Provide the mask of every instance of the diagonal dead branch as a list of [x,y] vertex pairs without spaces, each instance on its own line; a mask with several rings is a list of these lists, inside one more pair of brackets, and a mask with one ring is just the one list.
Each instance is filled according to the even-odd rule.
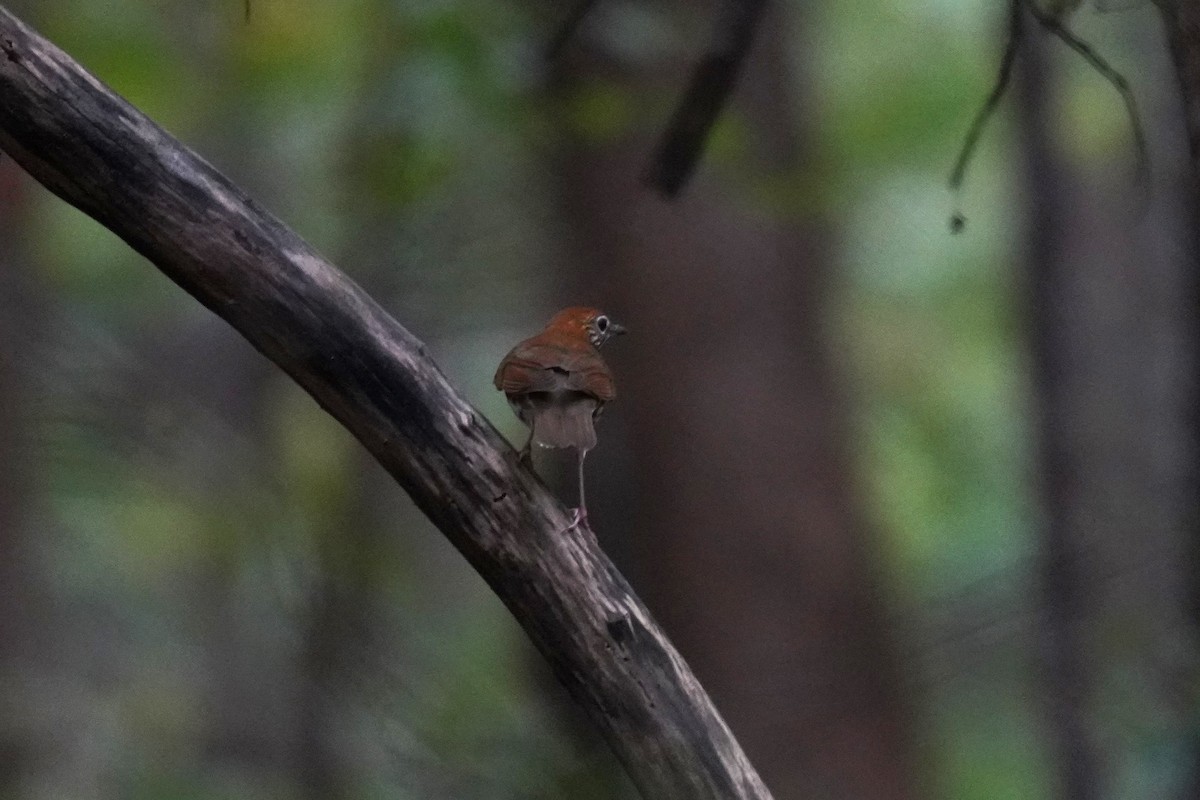
[[480,573],[515,616],[570,693],[600,729],[647,800],[769,800],[770,796],[692,673],[623,578],[591,538],[577,531],[566,536],[568,516],[492,427],[455,392],[417,339],[356,285],[230,181],[4,9],[0,7],[0,147],[45,186],[113,231],[290,375],[367,448]]

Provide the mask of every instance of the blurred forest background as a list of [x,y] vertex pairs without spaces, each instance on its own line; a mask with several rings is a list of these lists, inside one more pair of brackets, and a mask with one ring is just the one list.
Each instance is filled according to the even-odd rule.
[[[775,3],[696,179],[678,202],[664,203],[638,180],[710,32],[712,6],[644,0],[604,0],[552,63],[543,51],[568,13],[567,4],[486,0],[253,0],[248,20],[241,0],[12,0],[5,4],[245,188],[370,291],[425,343],[454,383],[515,442],[524,434],[490,380],[500,357],[563,305],[596,304],[632,330],[606,352],[621,387],[589,463],[589,505],[599,538],[682,650],[777,798],[1155,798],[1200,796],[1197,552],[1195,258],[1186,221],[1186,151],[1175,79],[1152,5],[1106,14],[1087,6],[1071,24],[1131,79],[1148,135],[1152,176],[1138,184],[1127,116],[1111,86],[1058,43],[1033,35],[957,200],[945,182],[963,135],[995,76],[1004,36],[1004,7],[978,0]],[[0,798],[633,798],[631,786],[487,587],[355,442],[279,371],[110,233],[47,193],[7,159],[0,161]],[[969,222],[953,237],[947,221],[960,206]]]

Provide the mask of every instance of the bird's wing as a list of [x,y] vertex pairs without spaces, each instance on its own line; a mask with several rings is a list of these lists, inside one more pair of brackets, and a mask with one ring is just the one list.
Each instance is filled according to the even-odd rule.
[[520,344],[509,353],[500,364],[494,379],[495,387],[509,395],[533,392],[549,392],[565,390],[584,392],[603,402],[609,402],[615,398],[615,386],[610,370],[593,347],[574,347],[553,343],[527,342]]

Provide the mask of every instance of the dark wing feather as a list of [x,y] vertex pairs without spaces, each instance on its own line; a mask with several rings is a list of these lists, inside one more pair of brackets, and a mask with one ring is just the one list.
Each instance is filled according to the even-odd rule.
[[559,387],[560,377],[551,370],[546,369],[536,362],[520,358],[510,354],[500,365],[494,378],[494,386],[508,395],[516,395],[534,392],[552,392]]
[[574,347],[551,343],[526,341],[514,348],[501,363],[494,378],[496,388],[510,395],[534,392],[551,392],[564,390],[584,392],[605,404],[615,398],[615,386],[611,373],[601,357],[590,345]]
[[572,373],[576,385],[572,387],[591,395],[603,403],[611,402],[616,396],[614,380],[606,365],[601,361],[599,367],[580,372]]

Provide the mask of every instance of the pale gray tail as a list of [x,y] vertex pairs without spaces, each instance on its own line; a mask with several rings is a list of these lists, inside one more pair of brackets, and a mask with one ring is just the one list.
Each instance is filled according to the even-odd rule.
[[552,402],[541,406],[534,412],[533,438],[535,442],[544,447],[557,448],[574,447],[582,451],[590,450],[597,444],[593,416],[597,403],[593,398],[582,398],[577,400]]

